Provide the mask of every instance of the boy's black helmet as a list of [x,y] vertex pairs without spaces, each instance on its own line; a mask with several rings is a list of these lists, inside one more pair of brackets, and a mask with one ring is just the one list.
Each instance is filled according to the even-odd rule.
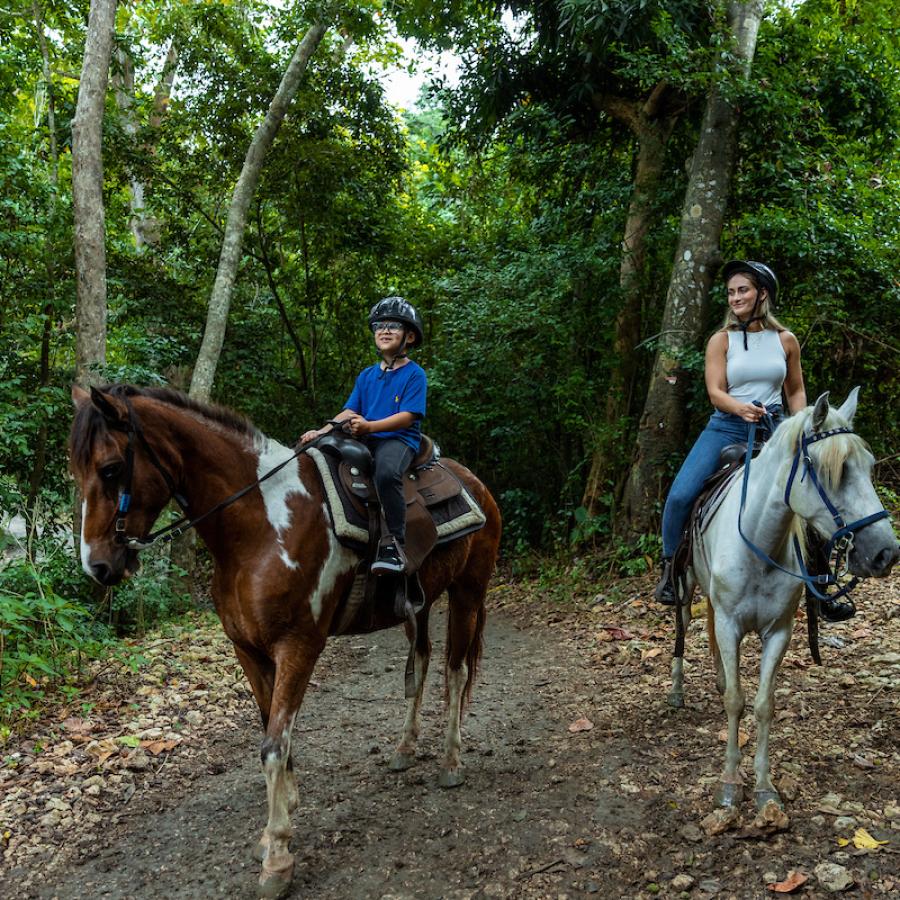
[[403,298],[398,296],[389,296],[377,302],[372,308],[369,314],[368,321],[370,328],[375,322],[389,320],[398,321],[409,327],[416,335],[416,348],[420,347],[424,339],[422,320],[414,306]]
[[732,260],[725,264],[722,271],[723,280],[726,284],[734,274],[747,273],[753,275],[758,285],[766,289],[768,295],[769,309],[773,308],[776,304],[779,286],[778,280],[772,269],[766,265],[757,261],[741,260]]

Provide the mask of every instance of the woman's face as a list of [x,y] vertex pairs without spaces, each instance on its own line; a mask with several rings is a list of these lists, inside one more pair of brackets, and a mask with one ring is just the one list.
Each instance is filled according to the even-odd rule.
[[751,316],[758,296],[758,290],[749,277],[744,274],[734,274],[727,283],[727,295],[729,306],[741,322]]

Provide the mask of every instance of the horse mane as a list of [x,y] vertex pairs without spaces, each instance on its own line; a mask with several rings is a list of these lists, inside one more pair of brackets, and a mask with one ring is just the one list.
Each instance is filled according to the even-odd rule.
[[[817,473],[821,479],[826,479],[830,487],[839,488],[846,461],[853,459],[864,463],[869,452],[868,445],[860,436],[854,433],[845,433],[831,436],[826,440],[813,444],[810,448],[811,455],[815,462]],[[797,452],[803,434],[807,432],[813,410],[813,406],[808,406],[785,420],[776,430],[769,443],[773,449],[785,444],[784,451],[792,454]],[[821,430],[850,427],[850,423],[834,407],[830,407]]]
[[[101,391],[117,398],[145,397],[199,416],[209,422],[256,441],[263,438],[262,433],[243,415],[227,407],[198,401],[177,390],[166,387],[140,387],[130,384],[114,383],[98,387]],[[109,434],[109,426],[103,414],[91,403],[84,403],[77,409],[70,436],[70,456],[73,463],[83,468],[90,462],[93,443]]]
[[[850,459],[857,459],[863,463],[868,452],[868,444],[855,433],[834,435],[823,441],[813,444],[810,448],[820,480],[825,479],[832,488],[839,487],[845,464]],[[802,435],[807,432],[814,408],[809,406],[786,419],[777,429],[764,449],[774,453],[780,448],[783,453],[793,455],[799,449]],[[788,537],[797,537],[804,560],[807,554],[806,528],[801,518],[795,516],[789,529]],[[834,407],[830,407],[822,427],[825,431],[851,425]]]

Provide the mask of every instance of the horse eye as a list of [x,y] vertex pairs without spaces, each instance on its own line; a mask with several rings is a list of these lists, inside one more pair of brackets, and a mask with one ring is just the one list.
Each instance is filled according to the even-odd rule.
[[112,463],[101,468],[99,473],[102,480],[107,482],[111,482],[117,479],[120,475],[122,471],[122,463]]

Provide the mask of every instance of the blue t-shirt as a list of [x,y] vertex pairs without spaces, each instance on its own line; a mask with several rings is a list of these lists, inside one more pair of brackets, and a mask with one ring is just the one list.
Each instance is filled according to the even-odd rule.
[[402,430],[372,433],[371,438],[399,438],[416,452],[419,448],[421,431],[420,420],[425,415],[426,407],[427,377],[421,366],[411,360],[402,366],[391,370],[382,370],[379,364],[372,365],[360,373],[350,396],[345,404],[345,408],[354,411],[370,421],[380,420],[401,412],[412,412],[417,417],[410,427]]

